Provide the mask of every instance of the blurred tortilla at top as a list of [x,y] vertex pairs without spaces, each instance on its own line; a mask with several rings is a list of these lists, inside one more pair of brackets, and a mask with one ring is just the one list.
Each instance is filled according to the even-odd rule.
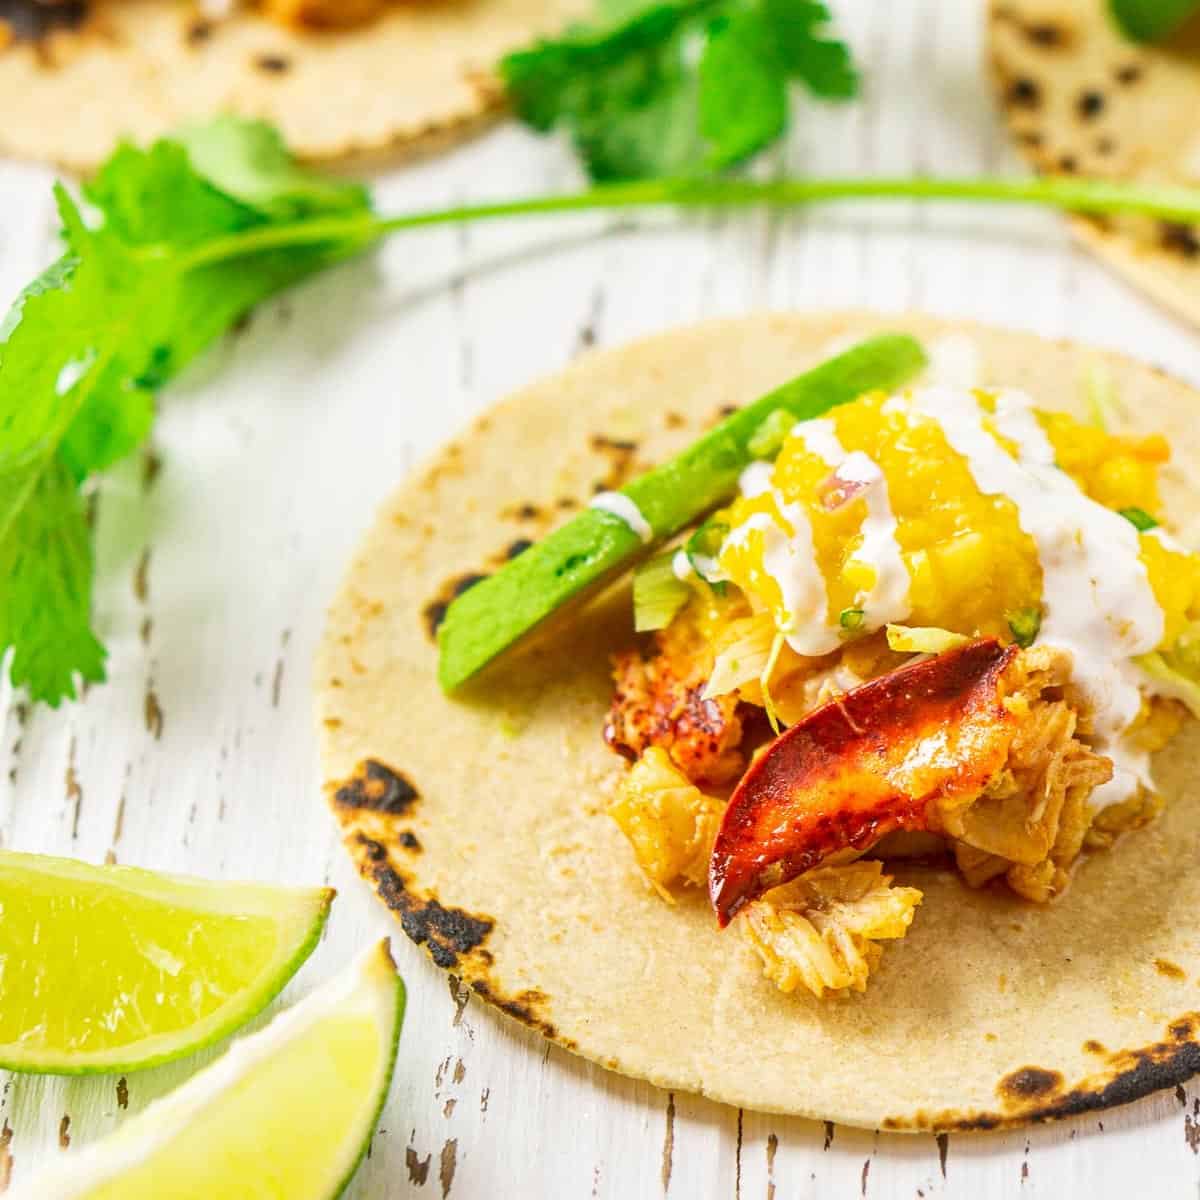
[[[1109,16],[1107,0],[991,0],[988,17],[988,51],[993,84],[1018,148],[1040,172],[1200,186],[1200,23],[1193,23],[1164,45],[1140,45],[1126,40]],[[1180,317],[1200,325],[1200,228],[1140,216],[1096,219],[1073,218],[1074,230],[1086,245],[1139,288]]]
[[297,31],[248,10],[218,20],[205,17],[198,5],[181,0],[102,0],[56,5],[57,16],[33,23],[16,19],[34,0],[7,0],[0,10],[10,32],[0,42],[0,154],[48,160],[83,173],[101,164],[121,136],[148,142],[184,122],[228,111],[277,124],[294,153],[313,162],[433,149],[473,130],[503,107],[503,92],[492,71],[502,54],[563,27],[586,9],[586,0],[413,0],[388,5],[382,17],[351,29]]

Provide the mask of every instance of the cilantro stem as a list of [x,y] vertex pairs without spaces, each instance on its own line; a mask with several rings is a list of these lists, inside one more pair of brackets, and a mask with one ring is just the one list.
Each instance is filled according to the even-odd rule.
[[[325,242],[359,240],[363,248],[391,233],[433,226],[499,218],[646,207],[731,208],[760,204],[772,207],[791,207],[831,201],[900,199],[1035,205],[1086,214],[1139,214],[1174,222],[1200,222],[1200,189],[1067,178],[898,178],[784,179],[761,182],[741,180],[651,180],[598,186],[578,192],[458,206],[387,217],[359,214],[268,226],[209,241],[189,255],[170,251],[180,270],[188,270],[253,253]],[[141,253],[152,258],[169,252],[147,246]]]

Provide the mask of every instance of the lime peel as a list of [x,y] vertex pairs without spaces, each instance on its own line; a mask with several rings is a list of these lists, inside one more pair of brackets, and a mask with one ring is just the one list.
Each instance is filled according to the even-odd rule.
[[238,1039],[223,1056],[171,1094],[155,1102],[107,1138],[65,1158],[40,1177],[11,1191],[10,1200],[138,1200],[163,1195],[165,1182],[176,1200],[233,1200],[250,1194],[301,1200],[331,1200],[345,1189],[367,1150],[389,1090],[405,1005],[405,991],[385,939],[360,956],[350,967],[256,1033]]
[[5,949],[0,975],[5,1001],[0,1013],[0,1067],[30,1073],[75,1074],[135,1071],[182,1057],[217,1041],[244,1025],[275,997],[316,947],[335,893],[330,889],[218,882],[116,866],[96,866],[69,859],[0,850],[0,933]]

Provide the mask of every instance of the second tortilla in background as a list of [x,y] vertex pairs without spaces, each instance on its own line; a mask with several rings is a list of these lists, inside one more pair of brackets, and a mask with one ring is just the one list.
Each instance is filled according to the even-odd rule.
[[[988,55],[992,82],[1019,151],[1041,172],[1150,183],[1194,185],[1200,177],[1200,139],[1194,117],[1200,106],[1200,37],[1194,23],[1160,47],[1128,41],[1110,17],[1106,0],[991,0],[988,16]],[[1151,297],[1187,321],[1200,325],[1200,228],[1143,217],[1073,218],[1075,234],[1093,251]]]
[[[585,10],[579,0],[419,0],[389,4],[380,17],[350,29],[296,30],[248,10],[218,20],[206,17],[195,4],[173,0],[95,0],[90,5],[62,5],[62,16],[10,24],[7,46],[0,39],[0,154],[48,161],[84,173],[100,165],[120,136],[148,142],[181,124],[223,111],[267,120],[279,127],[292,151],[305,160],[322,161],[432,149],[471,132],[503,106],[503,92],[491,71],[500,56],[542,34],[557,31]],[[40,27],[37,39],[21,36]]]

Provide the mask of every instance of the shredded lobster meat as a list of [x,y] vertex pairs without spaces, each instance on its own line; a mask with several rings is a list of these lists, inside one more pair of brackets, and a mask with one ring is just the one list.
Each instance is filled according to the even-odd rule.
[[712,844],[724,810],[724,801],[706,796],[676,769],[664,748],[651,745],[621,781],[617,797],[607,810],[630,842],[643,873],[665,899],[672,900],[667,888],[678,881],[700,886],[706,883]]
[[[1003,873],[1011,889],[1028,899],[1043,902],[1062,892],[1068,881],[1069,868],[1080,852],[1092,815],[1088,800],[1093,790],[1111,777],[1111,762],[1098,756],[1079,740],[1079,709],[1067,700],[1072,665],[1069,653],[1050,647],[1035,647],[1017,656],[1005,676],[1005,706],[1017,719],[1004,766],[973,801],[938,805],[941,828],[962,846],[998,858],[1002,866],[991,874]],[[973,857],[972,874],[979,875],[980,867]]]
[[[650,655],[624,654],[616,659],[617,692],[606,733],[613,745],[636,758],[608,811],[628,838],[644,875],[668,902],[672,885],[708,885],[720,925],[734,918],[763,963],[764,973],[784,991],[804,988],[818,996],[863,990],[882,953],[879,940],[903,937],[922,895],[913,888],[893,888],[879,861],[846,860],[916,838],[920,853],[949,851],[969,887],[1001,879],[1016,894],[1040,904],[1062,893],[1081,850],[1106,848],[1121,833],[1152,820],[1162,802],[1149,791],[1096,813],[1089,797],[1112,776],[1112,763],[1089,748],[1090,712],[1072,683],[1070,653],[1043,645],[1024,650],[985,638],[885,673],[857,687],[849,670],[845,692],[832,681],[838,665],[783,676],[800,680],[794,691],[833,697],[822,706],[804,713],[785,734],[756,750],[729,803],[701,789],[723,785],[744,769],[744,718],[755,710],[757,681],[723,695],[702,698],[715,655],[665,635]],[[1147,744],[1168,737],[1179,720],[1174,709],[1150,700],[1143,722]]]
[[881,862],[862,860],[844,865],[817,868],[749,903],[737,921],[742,933],[763,961],[764,974],[785,993],[804,986],[817,997],[865,990],[869,974],[877,967],[883,952],[878,940],[904,938],[923,894],[913,887],[892,887],[893,877],[884,874]]

